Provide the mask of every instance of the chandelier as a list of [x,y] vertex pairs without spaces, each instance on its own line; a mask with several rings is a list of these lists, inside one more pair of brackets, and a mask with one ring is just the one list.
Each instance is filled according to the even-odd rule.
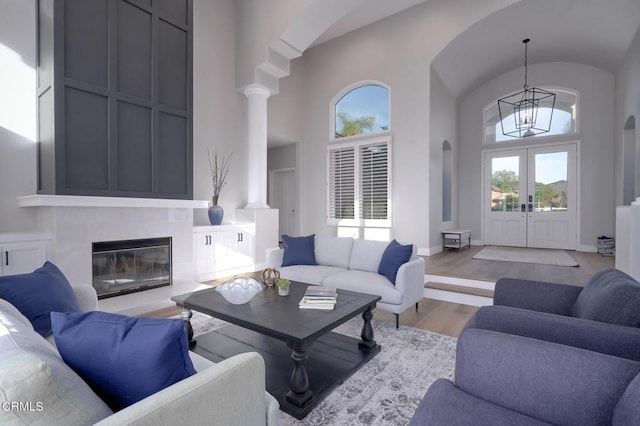
[[527,45],[531,40],[527,38],[523,42],[525,46],[525,74],[523,90],[504,97],[498,100],[498,106],[503,135],[518,138],[523,138],[549,132],[555,104],[555,94],[546,90],[534,87],[529,87],[527,83]]

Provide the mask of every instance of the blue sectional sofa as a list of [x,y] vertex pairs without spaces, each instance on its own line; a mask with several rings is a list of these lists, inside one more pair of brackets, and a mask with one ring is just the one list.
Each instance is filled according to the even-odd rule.
[[411,425],[454,426],[490,426],[547,425],[586,426],[605,425],[624,426],[640,424],[640,362],[612,356],[570,346],[487,330],[466,329],[458,340],[454,382],[440,378],[430,387],[411,420]]
[[640,283],[621,271],[608,269],[595,274],[585,287],[517,279],[505,278],[497,280],[493,306],[481,307],[468,322],[459,339],[456,360],[455,382],[440,379],[430,387],[412,419],[412,425],[532,425],[549,424],[562,425],[640,425],[640,379],[638,367],[640,362]]
[[606,269],[595,274],[585,286],[577,286],[508,278],[501,278],[496,282],[494,305],[481,308],[469,321],[465,328],[479,328],[555,342],[612,355],[640,361],[640,283],[625,273],[615,269]]

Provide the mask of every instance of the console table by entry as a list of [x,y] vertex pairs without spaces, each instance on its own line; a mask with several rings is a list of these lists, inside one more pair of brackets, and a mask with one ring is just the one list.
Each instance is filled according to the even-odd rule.
[[456,229],[452,230],[441,231],[443,239],[443,251],[449,248],[455,248],[459,250],[465,247],[470,247],[470,240],[471,230],[465,229]]

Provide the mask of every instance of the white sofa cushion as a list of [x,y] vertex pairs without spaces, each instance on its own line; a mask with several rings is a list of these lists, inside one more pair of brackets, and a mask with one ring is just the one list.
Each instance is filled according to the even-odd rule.
[[3,299],[0,299],[0,322],[4,323],[7,321],[18,321],[23,324],[29,329],[33,330],[31,323],[18,309],[9,302]]
[[319,265],[315,266],[307,265],[294,265],[290,266],[279,268],[281,278],[285,278],[291,280],[311,284],[318,285],[322,284],[325,278],[333,274],[345,271],[344,269],[330,266],[325,266]]
[[348,269],[353,245],[354,243],[354,239],[350,237],[329,237],[315,236],[315,252],[316,262],[320,265],[331,266]]
[[335,273],[325,278],[323,285],[357,292],[377,295],[381,297],[381,302],[398,305],[402,303],[403,295],[387,278],[382,275],[356,270],[351,270]]
[[360,239],[356,239],[354,242],[350,260],[349,269],[372,272],[377,274],[379,265],[386,247],[389,243],[385,241],[377,241]]
[[33,330],[31,324],[24,324],[21,318],[12,316],[8,310],[0,310],[0,393],[6,402],[32,402],[28,410],[0,410],[0,424],[68,425],[75,424],[92,424],[112,414],[111,410],[106,405],[89,387],[82,379],[65,364],[52,346],[41,336]]

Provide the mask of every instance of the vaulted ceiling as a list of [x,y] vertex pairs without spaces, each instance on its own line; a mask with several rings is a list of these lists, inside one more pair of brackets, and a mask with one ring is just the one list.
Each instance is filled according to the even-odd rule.
[[[529,64],[557,61],[577,62],[594,66],[615,73],[621,63],[633,37],[640,27],[640,0],[521,0],[496,12],[472,26],[447,45],[431,64],[455,97],[463,96],[486,81],[504,72],[523,66],[524,56],[523,39],[530,38],[529,51]],[[337,22],[312,44],[319,44],[373,22],[424,2],[426,0],[366,0],[357,8]]]

